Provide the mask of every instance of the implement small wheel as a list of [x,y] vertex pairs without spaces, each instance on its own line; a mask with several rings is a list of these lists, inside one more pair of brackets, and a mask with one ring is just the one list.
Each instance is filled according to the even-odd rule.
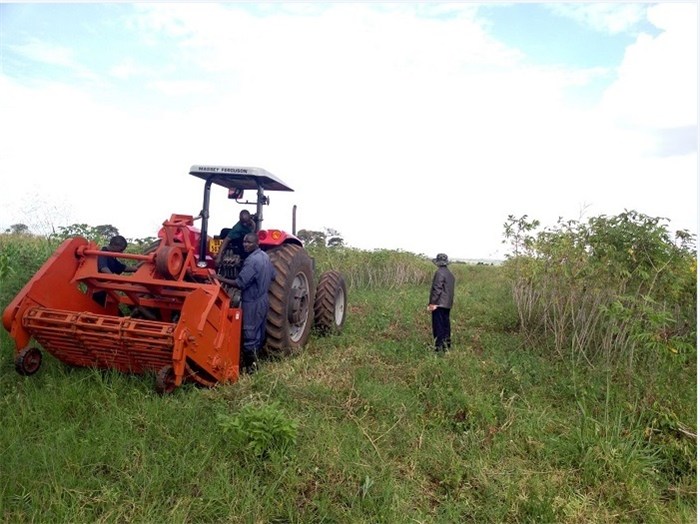
[[175,373],[172,366],[165,366],[159,370],[156,377],[156,392],[161,395],[170,394],[176,389],[175,378]]
[[42,361],[42,355],[40,349],[33,347],[27,347],[20,351],[15,358],[15,369],[20,375],[29,376],[37,372],[41,365]]

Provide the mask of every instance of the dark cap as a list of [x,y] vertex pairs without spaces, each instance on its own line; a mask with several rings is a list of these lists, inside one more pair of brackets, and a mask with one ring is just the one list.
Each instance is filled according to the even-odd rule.
[[445,266],[449,264],[448,256],[447,255],[443,253],[439,253],[433,261],[433,263],[439,266]]

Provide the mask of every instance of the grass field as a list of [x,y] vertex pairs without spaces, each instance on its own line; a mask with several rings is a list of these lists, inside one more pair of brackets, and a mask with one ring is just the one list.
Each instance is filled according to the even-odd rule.
[[[453,318],[453,350],[444,356],[435,355],[430,346],[430,318],[425,309],[432,266],[423,260],[407,263],[401,283],[388,286],[384,269],[374,273],[372,285],[355,273],[349,290],[348,317],[344,332],[337,337],[313,338],[304,352],[286,360],[264,362],[259,373],[211,390],[186,385],[165,398],[154,394],[154,377],[68,368],[47,354],[40,372],[28,378],[14,372],[11,340],[3,329],[0,362],[0,518],[2,522],[268,523],[543,522],[547,523],[632,522],[684,523],[696,521],[696,367],[694,358],[671,360],[654,370],[641,370],[632,383],[599,368],[577,366],[526,346],[520,333],[509,284],[501,267],[452,265],[459,284]],[[17,276],[6,273],[2,308]],[[320,260],[322,267],[343,266],[343,261]]]

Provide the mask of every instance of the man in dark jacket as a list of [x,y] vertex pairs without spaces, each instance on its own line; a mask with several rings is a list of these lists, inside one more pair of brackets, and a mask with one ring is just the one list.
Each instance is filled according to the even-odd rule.
[[437,352],[446,351],[451,348],[451,334],[450,311],[453,305],[454,298],[455,278],[448,268],[449,261],[446,254],[441,253],[432,262],[438,266],[433,278],[430,294],[428,310],[432,312],[432,325],[433,337],[435,344],[435,349]]
[[216,267],[220,265],[225,251],[230,244],[233,248],[235,255],[243,255],[245,251],[242,242],[246,234],[255,232],[255,222],[250,212],[246,210],[242,210],[239,214],[239,221],[229,230],[220,247],[215,260]]
[[[101,273],[106,273],[119,274],[126,272],[134,271],[134,269],[127,266],[116,258],[104,256],[98,256],[98,271]],[[109,244],[101,248],[101,251],[118,252],[124,252],[127,246],[127,242],[125,238],[119,234],[110,239]]]
[[247,373],[253,373],[257,368],[257,355],[264,342],[267,316],[269,308],[269,299],[268,294],[271,283],[276,278],[276,271],[268,255],[259,248],[257,233],[247,233],[243,239],[243,249],[248,254],[236,279],[232,280],[221,277],[217,278],[241,290],[241,304],[243,311],[243,365]]
[[[123,263],[116,258],[99,255],[97,261],[98,270],[100,273],[121,274],[127,272],[134,272],[137,268],[128,266]],[[116,235],[110,239],[109,244],[101,248],[101,251],[116,252],[121,253],[127,248],[127,240],[122,235]],[[107,291],[98,291],[93,294],[93,299],[102,306],[106,306],[107,295]]]

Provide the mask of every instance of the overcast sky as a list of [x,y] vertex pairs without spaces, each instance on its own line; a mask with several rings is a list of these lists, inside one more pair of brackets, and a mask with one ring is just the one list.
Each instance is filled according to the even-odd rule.
[[[202,205],[202,182],[187,173],[193,163],[266,168],[293,188],[295,193],[271,193],[264,226],[291,230],[292,205],[298,205],[297,228],[338,230],[350,246],[363,249],[390,248],[428,254],[444,252],[455,258],[503,258],[503,224],[509,215],[525,215],[553,226],[559,217],[581,219],[631,210],[671,219],[671,228],[697,231],[698,177],[698,3],[515,3],[511,4],[443,3],[226,3],[0,4],[0,230],[21,222],[39,234],[70,223],[111,224],[130,239],[153,236],[170,213],[198,214]],[[221,192],[212,191],[212,228],[232,225],[240,209]]]

